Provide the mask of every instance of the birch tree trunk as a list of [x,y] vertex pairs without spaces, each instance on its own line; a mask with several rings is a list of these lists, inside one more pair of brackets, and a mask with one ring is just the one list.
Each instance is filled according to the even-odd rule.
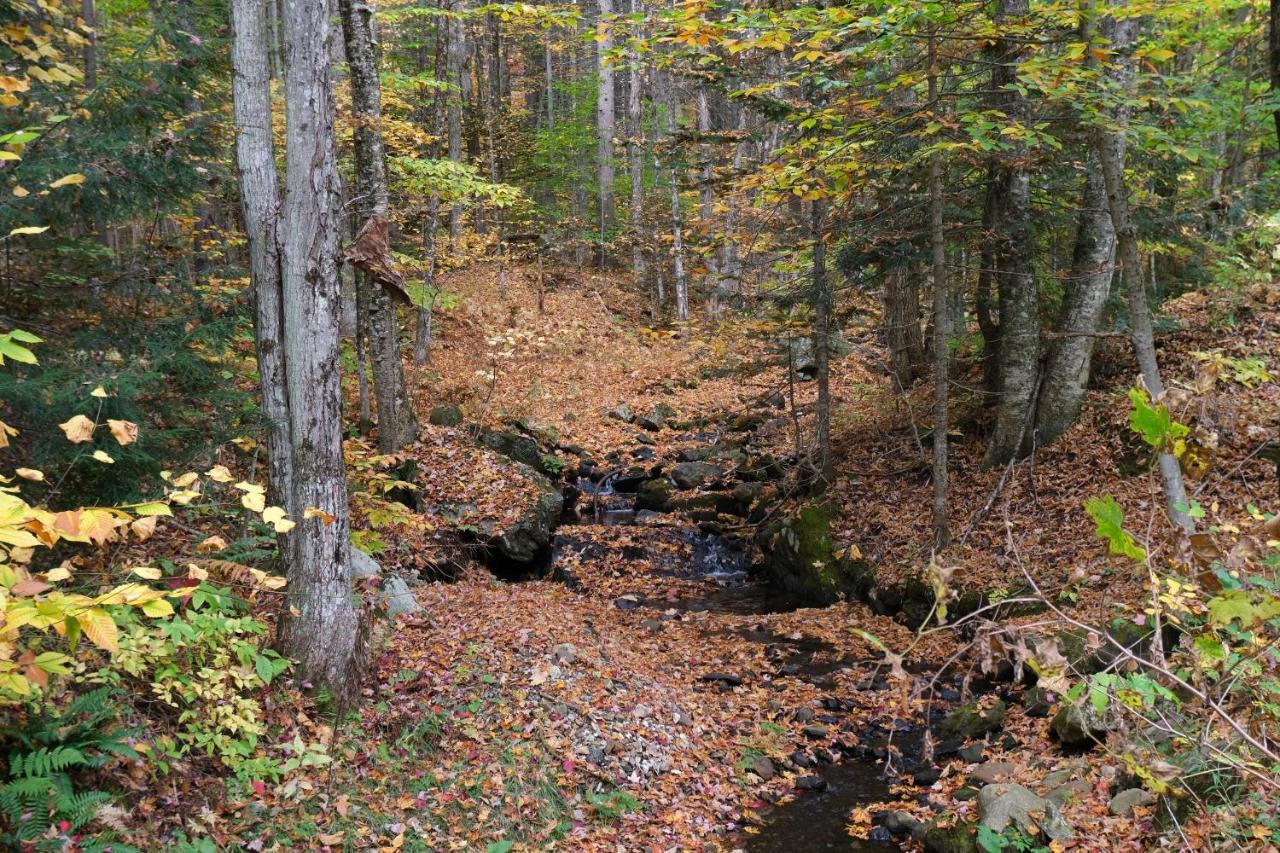
[[[640,69],[640,59],[638,51],[632,50],[630,57],[630,63],[627,112],[630,191],[630,219],[632,250],[633,279],[642,290],[647,290],[647,273],[642,233],[644,192],[643,187],[644,170],[643,157],[643,111],[642,88],[643,76]],[[637,10],[637,0],[630,0],[629,11],[633,17]]]
[[283,339],[283,308],[278,224],[280,196],[271,123],[270,72],[268,57],[269,24],[265,5],[259,0],[235,0],[231,5],[232,26],[233,106],[236,125],[236,161],[239,174],[244,223],[248,239],[251,279],[255,302],[255,349],[262,390],[262,410],[266,425],[268,449],[268,494],[270,502],[293,513],[295,509],[291,492],[292,449]]
[[[358,620],[352,601],[348,506],[343,462],[339,357],[340,284],[336,265],[339,190],[334,141],[334,113],[329,48],[332,36],[326,6],[306,0],[286,0],[284,7],[286,122],[286,181],[280,220],[285,359],[293,450],[292,492],[296,523],[287,555],[289,582],[280,639],[284,652],[297,661],[300,679],[328,688],[341,706],[353,698],[357,686],[353,662]],[[331,518],[303,516],[303,508],[317,508]]]
[[[998,247],[996,253],[997,287],[1000,309],[999,379],[995,429],[986,458],[986,465],[1000,464],[1020,455],[1031,433],[1028,421],[1036,392],[1039,353],[1038,286],[1032,270],[1032,239],[1029,174],[1025,165],[1026,143],[1012,142],[1010,150],[1001,155],[995,177],[999,192],[999,214]],[[1022,123],[1028,119],[1027,99],[1016,91],[1017,69],[1025,50],[1012,39],[1001,39],[996,48],[999,56],[992,73],[992,89],[996,90],[997,106],[1011,121]],[[1029,13],[1028,0],[997,0],[997,20],[1022,19]]]
[[603,247],[607,233],[613,225],[616,214],[616,206],[613,189],[615,171],[613,160],[613,139],[615,131],[615,76],[611,61],[606,58],[613,45],[611,30],[614,21],[608,20],[614,13],[613,0],[598,0],[599,16],[597,23],[597,59],[598,81],[596,115],[597,133],[597,174],[601,259],[603,263]]
[[[381,127],[381,92],[372,34],[372,9],[362,0],[338,0],[349,72],[352,103],[355,120],[353,133],[356,186],[356,208],[363,229],[376,222],[386,223],[389,215],[389,194]],[[395,307],[387,290],[370,275],[357,274],[357,287],[365,289],[363,304],[367,312],[371,368],[378,421],[378,445],[381,453],[394,453],[415,439],[418,427],[405,380]]]

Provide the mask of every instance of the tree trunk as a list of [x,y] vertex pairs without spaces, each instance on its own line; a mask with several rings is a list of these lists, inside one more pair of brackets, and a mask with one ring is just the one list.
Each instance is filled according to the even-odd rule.
[[[339,351],[340,286],[337,268],[339,190],[334,143],[334,111],[329,51],[331,35],[328,11],[321,3],[288,2],[284,12],[286,123],[286,181],[280,221],[285,357],[293,450],[292,492],[296,526],[289,535],[287,604],[280,636],[283,651],[298,662],[299,679],[328,689],[341,707],[355,697],[357,687],[353,662],[358,620],[352,600],[347,486],[343,464]],[[329,517],[302,515],[305,508],[317,508]]]
[[[949,479],[948,462],[949,320],[946,251],[943,212],[943,168],[941,152],[933,152],[929,158],[928,175],[933,291],[933,363],[934,395],[933,452],[933,494],[931,514],[935,551],[941,551],[949,545],[948,496]],[[929,41],[928,99],[932,110],[938,111],[936,39],[931,33]]]
[[[389,218],[389,194],[381,129],[381,92],[372,34],[372,9],[361,0],[338,0],[350,78],[352,106],[355,119],[353,134],[357,201],[354,206],[362,223],[385,221]],[[387,290],[372,275],[357,275],[357,287],[365,288],[364,306],[367,310],[371,368],[378,421],[378,445],[381,453],[394,453],[415,439],[418,427],[405,380],[395,307]]]
[[[1280,104],[1280,0],[1270,0],[1269,11],[1269,72],[1270,90],[1272,98]],[[1280,152],[1280,107],[1273,114],[1276,132],[1278,152]]]
[[687,282],[684,267],[682,238],[680,197],[677,171],[674,167],[670,170],[673,253],[673,278],[677,312],[677,319],[683,322],[689,320],[689,304]]
[[[87,32],[83,49],[84,78],[83,82],[85,90],[91,92],[96,88],[98,80],[98,42],[95,0],[81,0],[81,15]],[[266,32],[266,24],[265,19],[261,28]]]
[[[1024,163],[1028,152],[1024,143],[1011,142],[1009,151],[1002,154],[996,168],[998,237],[996,252],[996,279],[1000,310],[999,378],[995,429],[986,457],[986,465],[1001,464],[1029,449],[1031,410],[1037,382],[1039,343],[1038,288],[1032,269],[1032,239],[1029,174]],[[1026,98],[1013,89],[1024,50],[1015,42],[1001,39],[996,46],[998,57],[991,76],[998,107],[1011,121],[1023,123],[1029,118]],[[997,19],[1022,18],[1028,14],[1028,0],[997,0]]]
[[603,262],[603,248],[607,233],[612,228],[616,214],[613,186],[614,181],[613,140],[615,129],[615,84],[612,60],[607,59],[607,54],[612,48],[612,20],[607,20],[614,14],[613,0],[599,0],[599,18],[597,22],[597,55],[598,81],[596,115],[597,133],[597,172],[601,261]]
[[233,33],[232,52],[234,113],[236,125],[236,160],[240,181],[243,215],[248,242],[251,278],[255,302],[255,349],[262,390],[262,410],[266,425],[268,452],[268,498],[291,513],[296,509],[291,492],[293,447],[291,442],[288,392],[286,380],[280,250],[278,228],[280,195],[271,124],[270,71],[268,59],[268,24],[265,5],[257,0],[235,0],[231,5]]
[[827,278],[824,234],[825,200],[816,199],[811,203],[810,218],[810,234],[813,241],[811,303],[813,311],[813,345],[817,390],[815,436],[817,459],[817,474],[823,487],[829,486],[833,479],[830,420],[831,412],[829,355],[832,330],[833,295]]
[[[1125,136],[1128,125],[1123,116],[1118,116],[1115,130],[1100,126],[1094,129],[1095,152],[1101,166],[1105,182],[1109,210],[1116,237],[1118,257],[1125,286],[1130,315],[1130,333],[1140,369],[1142,380],[1153,400],[1158,400],[1164,392],[1155,346],[1151,315],[1147,302],[1136,228],[1129,205],[1129,194],[1125,177]],[[1188,503],[1179,462],[1172,454],[1161,453],[1158,461],[1169,517],[1176,526],[1189,533],[1194,531],[1194,524],[1187,511]]]
[[[643,152],[643,104],[641,87],[643,78],[640,69],[640,59],[638,51],[631,51],[630,60],[627,113],[630,190],[630,219],[632,247],[633,280],[643,290],[647,289],[647,273],[642,232],[643,227],[644,177]],[[634,16],[637,10],[637,0],[630,0],[629,12]]]
[[882,264],[883,278],[884,327],[883,332],[896,392],[901,392],[911,387],[922,374],[926,363],[920,320],[919,284],[915,272],[914,261],[907,259],[892,259]]
[[[459,88],[457,92],[450,92],[448,96],[448,158],[456,163],[462,163],[462,138],[460,94],[462,90],[463,58],[465,54],[464,29],[458,17],[450,16],[447,23],[446,78],[448,83]],[[451,249],[461,236],[463,207],[456,201],[450,208],[449,229]],[[465,6],[462,2],[450,3],[450,11],[455,15]]]

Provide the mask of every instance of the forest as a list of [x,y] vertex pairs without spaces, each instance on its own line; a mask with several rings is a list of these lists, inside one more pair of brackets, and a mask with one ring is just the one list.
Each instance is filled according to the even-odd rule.
[[0,19],[0,848],[18,851],[878,851],[1280,851],[1280,0],[54,0],[4,0]]

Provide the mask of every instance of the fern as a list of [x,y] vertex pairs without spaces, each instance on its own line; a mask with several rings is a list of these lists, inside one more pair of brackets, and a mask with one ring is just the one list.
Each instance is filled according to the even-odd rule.
[[11,759],[11,777],[47,777],[71,767],[89,765],[86,757],[79,749],[69,746],[61,746],[52,749],[42,748],[24,755],[20,754]]

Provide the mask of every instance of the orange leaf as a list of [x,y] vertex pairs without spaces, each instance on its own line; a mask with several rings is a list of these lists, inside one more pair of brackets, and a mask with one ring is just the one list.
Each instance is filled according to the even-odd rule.
[[137,440],[139,431],[137,424],[123,420],[108,419],[107,423],[113,436],[120,445],[124,446],[132,443]]

